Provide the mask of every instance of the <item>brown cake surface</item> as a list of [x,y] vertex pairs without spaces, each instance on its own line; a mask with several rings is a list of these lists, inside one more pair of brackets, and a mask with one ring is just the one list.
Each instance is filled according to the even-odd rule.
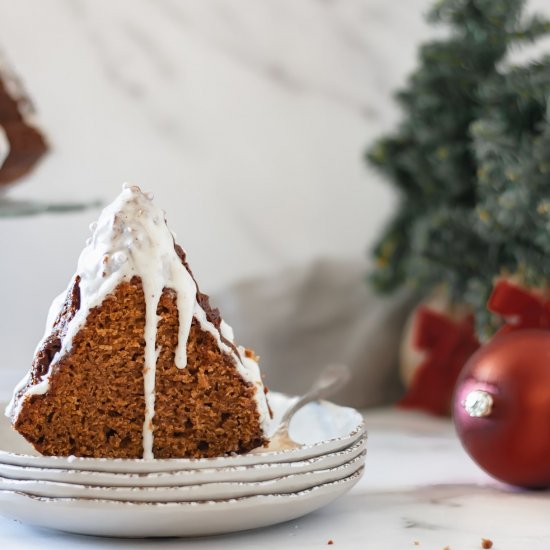
[[[145,307],[141,282],[135,277],[128,283],[122,283],[99,307],[92,310],[84,327],[73,341],[72,351],[53,367],[50,388],[46,394],[30,396],[17,417],[15,428],[44,455],[137,458],[142,456],[142,431],[145,415],[145,405],[143,384]],[[229,355],[220,351],[212,335],[206,332],[194,320],[187,343],[188,366],[179,370],[174,363],[178,319],[174,291],[165,290],[156,312],[161,316],[156,340],[161,350],[157,363],[154,429],[154,454],[156,458],[195,457],[219,456],[229,452],[243,453],[265,442],[252,396],[255,391],[239,376]],[[44,373],[44,363],[38,360],[33,365],[33,380],[38,382]],[[70,316],[72,307],[65,307],[56,325],[64,326],[63,316]],[[72,303],[69,295],[66,304]]]
[[[141,287],[138,281],[120,284],[113,295],[107,297],[100,307],[91,311],[86,324],[73,341],[73,350],[55,365],[50,380],[50,389],[45,395],[30,395],[23,405],[14,426],[41,454],[50,455],[105,456],[138,457],[142,456],[142,430],[145,409],[143,383],[145,306]],[[33,364],[32,383],[38,383],[48,370],[40,355]],[[64,326],[64,316],[71,315],[72,307],[65,307],[56,323],[57,327]]]
[[[189,279],[178,291],[193,290],[193,295],[186,294],[183,301],[193,299],[192,317],[182,316],[179,292],[168,286],[161,287],[156,303],[143,290],[149,288],[140,275],[123,278],[98,302],[88,301],[98,287],[90,283],[90,274],[83,269],[75,277],[48,333],[39,346],[29,373],[21,386],[16,389],[9,413],[14,427],[44,455],[120,458],[142,458],[214,457],[229,453],[243,453],[266,443],[265,422],[269,412],[254,352],[233,344],[231,331],[222,321],[218,310],[210,306],[208,296],[200,292],[186,262],[184,251],[175,244],[170,233],[170,242],[159,257],[173,256],[173,263],[152,273],[171,272],[181,268]],[[124,194],[123,212],[107,213],[101,223],[116,244],[127,232],[133,237],[124,244],[136,243],[135,257],[142,252],[140,243],[146,242],[157,250],[160,213],[152,210],[155,227],[140,235],[126,211],[135,206],[141,218],[147,205],[137,187]],[[121,256],[107,253],[100,247],[100,266],[92,265],[90,272],[102,282],[112,276],[109,255],[113,256],[112,270],[121,268]],[[185,339],[186,363],[177,365],[177,349],[186,320],[190,326]],[[151,321],[150,303],[155,303],[155,333],[147,332],[147,323]],[[147,361],[147,333],[154,348],[153,363]],[[137,263],[125,271],[132,274],[137,270]],[[94,253],[95,239],[90,240],[90,253]],[[149,256],[141,258],[149,266]],[[154,381],[150,389],[147,380]]]
[[167,458],[174,456],[197,457],[202,456],[220,456],[229,450],[239,453],[246,452],[264,443],[253,395],[259,388],[250,387],[236,372],[230,356],[220,351],[212,335],[202,330],[194,319],[187,344],[188,366],[179,370],[174,363],[174,350],[177,343],[177,314],[174,291],[166,290],[161,299],[158,310],[161,317],[157,338],[161,350],[157,364],[156,389],[156,415],[154,421],[154,457]]

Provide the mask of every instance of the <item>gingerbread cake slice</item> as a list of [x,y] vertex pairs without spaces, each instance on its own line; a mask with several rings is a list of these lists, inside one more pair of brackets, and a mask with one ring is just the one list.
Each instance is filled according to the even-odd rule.
[[151,194],[143,194],[138,187],[125,185],[117,199],[101,213],[98,223],[92,224],[93,234],[80,256],[76,273],[65,292],[53,302],[48,319],[46,333],[36,350],[31,369],[16,389],[6,412],[14,427],[40,452],[46,455],[123,458],[213,457],[231,453],[243,453],[265,444],[270,414],[256,356],[252,351],[235,344],[232,331],[198,288],[182,248],[178,246],[166,224],[164,212],[154,205]]

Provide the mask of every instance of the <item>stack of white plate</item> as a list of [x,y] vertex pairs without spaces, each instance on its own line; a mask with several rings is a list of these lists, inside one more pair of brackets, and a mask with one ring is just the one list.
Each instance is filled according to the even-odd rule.
[[[324,402],[310,403],[297,413],[291,424],[290,436],[302,445],[296,449],[281,451],[256,451],[249,454],[207,459],[164,459],[160,460],[100,459],[68,457],[44,457],[36,454],[24,440],[10,428],[7,419],[0,421],[0,514],[30,524],[83,534],[130,537],[171,536],[192,536],[225,533],[274,524],[302,516],[329,503],[349,490],[362,476],[366,450],[366,433],[362,417],[356,410]],[[293,398],[271,392],[270,401],[274,414],[273,426],[293,402]]]

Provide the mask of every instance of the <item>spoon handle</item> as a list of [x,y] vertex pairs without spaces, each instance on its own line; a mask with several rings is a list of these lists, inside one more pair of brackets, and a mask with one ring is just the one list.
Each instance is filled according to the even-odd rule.
[[278,431],[282,428],[288,426],[293,416],[304,406],[310,402],[326,397],[347,384],[351,377],[350,369],[346,365],[339,364],[335,365],[329,365],[323,369],[309,391],[301,397],[286,411],[281,420]]

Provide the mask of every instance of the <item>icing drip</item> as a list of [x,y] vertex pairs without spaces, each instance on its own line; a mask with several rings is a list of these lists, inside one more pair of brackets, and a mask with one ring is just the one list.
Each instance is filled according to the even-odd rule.
[[[152,194],[143,194],[138,187],[125,184],[122,192],[113,203],[104,209],[96,223],[91,224],[92,235],[78,261],[77,274],[80,278],[80,308],[70,322],[61,347],[52,360],[48,373],[40,383],[28,388],[20,403],[28,396],[47,392],[49,385],[49,377],[56,363],[71,349],[73,338],[83,326],[91,309],[100,305],[106,296],[113,292],[121,282],[131,280],[134,275],[141,278],[146,306],[144,376],[145,416],[143,428],[143,458],[153,459],[153,420],[155,412],[155,383],[156,365],[160,350],[155,346],[158,323],[157,307],[164,289],[176,290],[179,321],[178,345],[175,354],[175,363],[178,368],[184,368],[187,362],[186,347],[193,318],[197,319],[202,329],[212,334],[221,350],[232,357],[239,373],[244,380],[256,386],[255,396],[262,428],[267,434],[270,417],[258,366],[255,361],[244,356],[244,348],[239,356],[232,347],[223,342],[221,336],[233,343],[233,330],[223,321],[219,331],[208,319],[206,313],[196,299],[197,287],[190,273],[182,263],[174,248],[174,239],[166,224],[163,211],[152,203]],[[51,309],[45,337],[49,334],[53,321],[61,306],[57,298]],[[10,416],[17,416],[13,401],[5,412]],[[20,392],[27,383],[29,374],[18,387]]]
[[0,169],[1,169],[10,152],[10,146],[9,141],[5,132],[0,125]]

